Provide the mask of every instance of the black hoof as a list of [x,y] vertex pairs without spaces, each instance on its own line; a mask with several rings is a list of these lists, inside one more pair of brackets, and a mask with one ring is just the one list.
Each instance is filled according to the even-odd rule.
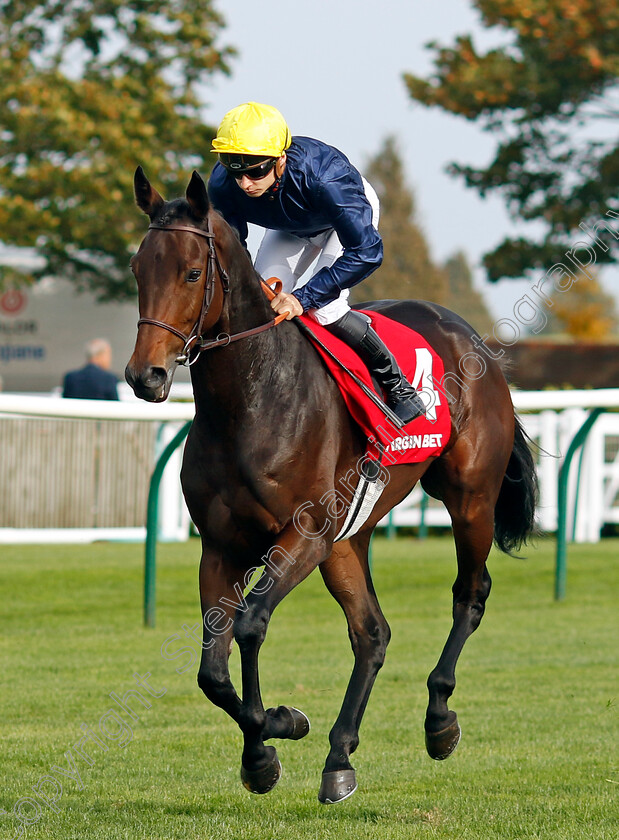
[[304,713],[295,707],[287,706],[280,706],[276,708],[271,708],[267,710],[267,730],[264,737],[266,741],[269,738],[274,738],[298,740],[306,736],[310,730],[310,721]]
[[252,793],[259,794],[264,794],[269,792],[274,788],[282,774],[282,766],[279,760],[275,749],[270,746],[266,748],[268,756],[268,762],[262,767],[256,770],[249,770],[242,765],[241,770],[241,779],[244,787]]
[[437,732],[430,732],[426,731],[425,739],[427,751],[430,757],[436,760],[443,760],[449,757],[455,750],[460,740],[461,734],[461,730],[456,715],[452,711],[453,719],[448,726]]
[[292,734],[288,736],[289,739],[294,740],[299,740],[306,736],[310,731],[311,726],[309,718],[300,710],[294,707],[286,706],[287,707],[282,707],[292,720]]
[[356,778],[354,769],[347,769],[347,770],[324,772],[318,797],[319,801],[324,804],[334,804],[342,801],[348,798],[356,791],[357,787]]

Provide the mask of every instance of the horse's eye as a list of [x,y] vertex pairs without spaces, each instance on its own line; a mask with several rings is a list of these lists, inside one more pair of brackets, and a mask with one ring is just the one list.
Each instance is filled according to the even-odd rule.
[[192,269],[187,272],[186,276],[186,280],[193,283],[200,279],[202,273],[201,269]]

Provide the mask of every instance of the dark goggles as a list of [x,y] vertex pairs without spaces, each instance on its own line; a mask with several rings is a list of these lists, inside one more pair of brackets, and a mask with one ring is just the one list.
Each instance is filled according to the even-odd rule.
[[263,178],[271,172],[276,162],[276,158],[271,158],[265,159],[260,156],[227,154],[221,153],[218,158],[229,174],[240,180],[244,175],[253,180],[258,180]]

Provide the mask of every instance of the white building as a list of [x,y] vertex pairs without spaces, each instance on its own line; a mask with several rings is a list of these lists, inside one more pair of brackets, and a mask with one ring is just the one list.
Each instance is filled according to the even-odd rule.
[[[48,392],[61,386],[64,374],[85,364],[85,343],[94,338],[105,338],[111,343],[113,352],[113,369],[120,381],[124,381],[124,368],[131,355],[135,341],[138,316],[137,301],[121,303],[100,303],[92,293],[80,292],[68,281],[49,277],[33,286],[18,290],[0,291],[0,382],[3,390],[9,392]],[[0,272],[3,265],[27,270],[41,267],[40,259],[27,249],[3,248],[0,252]],[[177,371],[175,382],[187,382],[189,378],[185,369]]]

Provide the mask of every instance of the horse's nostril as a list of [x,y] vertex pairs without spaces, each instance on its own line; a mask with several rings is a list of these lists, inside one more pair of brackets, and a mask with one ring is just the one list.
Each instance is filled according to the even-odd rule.
[[166,385],[168,378],[168,373],[165,367],[149,366],[137,371],[130,363],[125,370],[125,376],[126,380],[138,397],[150,401],[159,401],[166,398]]
[[142,378],[145,385],[152,388],[161,386],[166,381],[167,375],[166,369],[162,367],[152,367],[147,370]]

